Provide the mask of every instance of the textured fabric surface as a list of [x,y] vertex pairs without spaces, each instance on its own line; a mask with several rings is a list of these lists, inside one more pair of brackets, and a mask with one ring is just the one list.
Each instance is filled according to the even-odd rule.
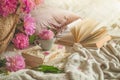
[[65,73],[57,74],[48,73],[38,72],[27,69],[16,72],[11,73],[10,75],[6,76],[1,75],[0,78],[3,80],[111,80],[119,80],[120,78],[120,59],[120,53],[119,55],[120,49],[120,37],[119,39],[115,39],[106,44],[105,46],[100,49],[89,49],[85,48],[78,44],[74,44],[74,45],[71,49],[72,55],[68,57],[69,58],[65,61],[65,65],[64,67]]
[[[120,63],[119,65],[120,57],[120,53],[119,55],[120,47],[120,40],[115,40],[111,41],[103,47],[100,49],[94,50],[96,49],[87,49],[81,46],[82,45],[75,44],[73,48],[75,52],[75,53],[68,58],[68,62],[67,62],[65,70],[70,72],[71,76],[72,74],[71,78],[74,80],[79,80],[77,79],[86,80],[102,80],[109,79],[107,80],[114,79],[120,79],[120,73],[119,75],[120,69]],[[90,76],[87,76],[88,75]]]
[[14,35],[17,21],[18,17],[17,15],[11,15],[6,18],[4,17],[0,17],[0,35],[1,33],[0,38],[0,54],[4,52],[8,45]]

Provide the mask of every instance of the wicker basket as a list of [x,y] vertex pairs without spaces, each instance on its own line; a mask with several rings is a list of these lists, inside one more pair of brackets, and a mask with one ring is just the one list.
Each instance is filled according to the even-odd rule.
[[18,16],[16,15],[11,15],[7,17],[0,17],[0,53],[4,52],[7,47],[9,43],[13,37],[15,31],[17,20],[18,22]]

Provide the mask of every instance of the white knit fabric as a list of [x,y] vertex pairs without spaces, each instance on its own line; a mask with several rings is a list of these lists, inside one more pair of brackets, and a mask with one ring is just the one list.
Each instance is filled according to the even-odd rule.
[[73,52],[71,56],[69,56],[69,57],[65,63],[64,69],[65,71],[65,73],[57,74],[48,73],[38,72],[31,70],[27,69],[18,71],[19,72],[14,72],[9,75],[5,76],[1,75],[0,78],[3,80],[111,80],[119,80],[120,78],[120,53],[119,55],[120,49],[120,38],[111,41],[105,45],[105,46],[100,49],[87,49],[78,44],[75,44],[71,49]]

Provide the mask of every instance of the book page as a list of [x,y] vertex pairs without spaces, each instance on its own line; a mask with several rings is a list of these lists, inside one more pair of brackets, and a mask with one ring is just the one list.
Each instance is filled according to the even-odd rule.
[[73,45],[75,41],[73,36],[72,33],[67,33],[67,34],[58,39],[57,38],[57,43],[60,43],[64,45]]
[[89,35],[84,41],[81,42],[86,42],[96,39],[101,38],[99,37],[103,36],[107,34],[107,31],[105,27],[103,27],[99,29],[98,30],[91,34],[90,33],[90,37]]
[[82,35],[80,39],[80,41],[81,41],[85,40],[89,35],[90,37],[90,33],[95,29],[98,24],[96,21],[92,20],[86,20],[81,27],[85,29],[81,30],[84,32],[81,32],[81,36]]

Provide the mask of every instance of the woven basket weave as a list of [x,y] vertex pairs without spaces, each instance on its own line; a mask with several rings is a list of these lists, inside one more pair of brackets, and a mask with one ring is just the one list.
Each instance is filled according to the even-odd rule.
[[0,53],[4,52],[7,47],[9,43],[13,37],[15,31],[17,20],[18,22],[18,16],[16,15],[10,15],[7,17],[0,17]]

